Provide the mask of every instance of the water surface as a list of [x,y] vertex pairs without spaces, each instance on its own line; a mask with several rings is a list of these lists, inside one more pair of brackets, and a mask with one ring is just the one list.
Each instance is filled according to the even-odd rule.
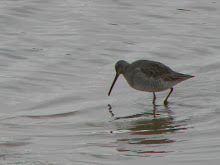
[[[220,153],[220,105],[219,101],[220,95],[220,78],[219,74],[220,64],[220,33],[219,26],[220,4],[216,1],[199,0],[194,2],[190,1],[161,1],[145,0],[130,1],[114,0],[108,1],[94,0],[36,1],[24,0],[14,1],[2,0],[0,4],[0,16],[1,20],[0,29],[1,42],[0,49],[0,103],[1,107],[0,116],[0,164],[9,165],[13,164],[42,165],[76,165],[98,164],[102,165],[123,164],[201,164],[218,164]],[[115,74],[114,65],[120,58],[130,62],[140,59],[146,59],[159,61],[167,65],[176,71],[196,76],[175,86],[174,91],[169,99],[168,107],[163,107],[162,102],[169,91],[165,91],[157,94],[157,105],[156,110],[152,105],[152,94],[131,89],[121,75],[117,82],[109,98],[107,94]]]

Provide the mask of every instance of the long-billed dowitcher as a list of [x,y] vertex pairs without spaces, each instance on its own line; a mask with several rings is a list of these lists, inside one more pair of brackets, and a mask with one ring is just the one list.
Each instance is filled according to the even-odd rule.
[[153,105],[155,105],[156,97],[155,92],[160,92],[169,89],[171,90],[164,101],[164,105],[167,105],[167,101],[169,97],[173,91],[173,86],[187,79],[194,77],[194,76],[186,74],[179,73],[174,71],[167,66],[159,62],[147,60],[140,60],[136,61],[131,64],[123,60],[119,60],[115,65],[116,75],[109,91],[108,96],[110,96],[110,94],[115,83],[120,74],[123,74],[129,85],[133,88],[137,90],[151,92],[153,93]]

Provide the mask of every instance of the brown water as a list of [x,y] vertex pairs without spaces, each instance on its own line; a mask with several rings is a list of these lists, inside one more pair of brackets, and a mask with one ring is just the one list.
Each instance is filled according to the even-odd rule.
[[[7,165],[15,164],[36,165],[75,165],[150,164],[176,165],[183,164],[207,164],[218,165],[220,160],[220,78],[219,74],[220,66],[220,3],[216,1],[205,0],[189,1],[165,1],[141,0],[133,1],[113,0],[109,1],[97,0],[76,0],[52,1],[20,0],[16,1],[2,0],[0,4],[0,34],[1,38],[0,47],[0,103],[1,107],[0,116],[0,164]],[[159,61],[167,65],[176,71],[194,75],[195,77],[179,84],[175,88],[170,98],[168,107],[163,107],[162,102],[169,91],[157,93],[157,106],[155,110],[152,105],[152,94],[138,91],[131,89],[121,75],[117,82],[109,98],[107,94],[115,74],[114,63],[121,59],[131,62],[140,59],[146,59]],[[156,109],[156,115],[152,114]]]

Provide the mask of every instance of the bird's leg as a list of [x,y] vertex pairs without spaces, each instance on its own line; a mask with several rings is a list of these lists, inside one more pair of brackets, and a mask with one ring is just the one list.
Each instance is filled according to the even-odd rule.
[[155,120],[156,117],[156,106],[154,106],[153,109],[153,114]]
[[156,97],[155,92],[153,92],[153,102],[152,102],[155,107],[156,105],[155,106]]
[[170,88],[170,92],[169,93],[164,101],[164,102],[165,107],[168,103],[167,101],[169,97],[173,91],[173,88]]

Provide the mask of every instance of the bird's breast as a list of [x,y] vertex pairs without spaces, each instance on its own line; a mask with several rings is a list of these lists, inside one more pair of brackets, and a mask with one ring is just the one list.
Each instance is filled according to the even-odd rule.
[[161,78],[148,77],[141,72],[129,72],[131,73],[127,73],[123,74],[126,80],[131,87],[137,90],[145,91],[150,92],[156,92],[163,91],[172,87],[173,85],[172,83],[165,81]]

